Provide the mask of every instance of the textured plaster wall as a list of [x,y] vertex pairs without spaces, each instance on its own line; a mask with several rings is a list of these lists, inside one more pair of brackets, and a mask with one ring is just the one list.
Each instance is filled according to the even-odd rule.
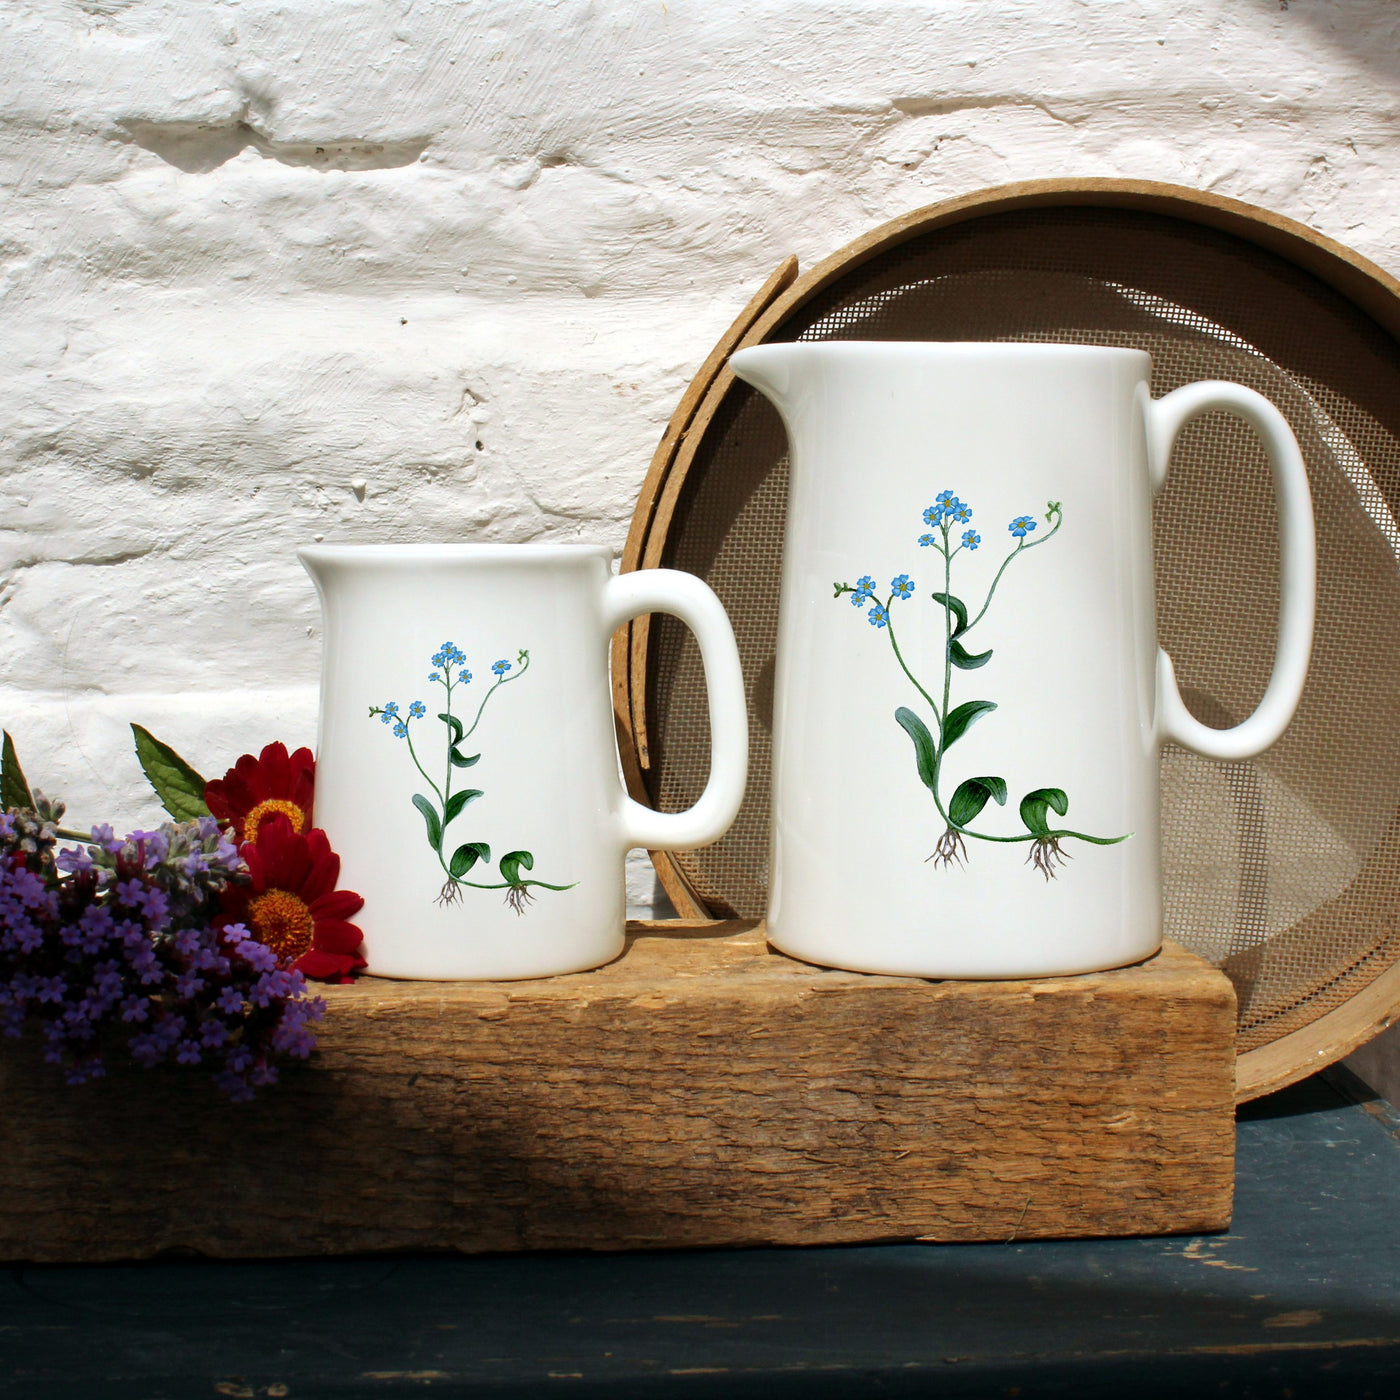
[[[313,741],[319,640],[316,600],[292,553],[307,540],[586,540],[619,546],[654,443],[691,373],[756,285],[790,251],[809,264],[878,222],[934,200],[1010,179],[1109,174],[1172,181],[1257,202],[1304,221],[1400,272],[1400,7],[1386,0],[921,0],[223,0],[10,0],[0,17],[0,711],[34,780],[68,797],[75,819],[153,820],[125,726],[133,718],[168,737],[203,769],[273,736]],[[632,897],[643,904],[652,886],[638,864]]]

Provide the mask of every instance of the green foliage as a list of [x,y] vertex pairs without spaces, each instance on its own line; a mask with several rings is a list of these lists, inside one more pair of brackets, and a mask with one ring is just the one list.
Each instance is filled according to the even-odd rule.
[[469,842],[461,845],[454,852],[450,862],[449,873],[454,880],[466,875],[477,862],[488,862],[490,858],[490,847],[484,842]]
[[990,649],[985,652],[978,654],[969,653],[963,645],[955,639],[949,639],[949,658],[952,664],[960,669],[967,670],[977,669],[985,665],[991,658],[993,653]]
[[997,706],[995,702],[977,700],[965,702],[951,711],[945,719],[942,730],[944,751],[965,734],[970,727],[982,716],[995,710]]
[[169,746],[157,739],[145,728],[133,723],[132,728],[138,760],[157,797],[171,817],[177,821],[186,821],[210,815],[204,796],[207,781]]
[[899,707],[895,713],[895,718],[909,735],[915,747],[917,767],[920,779],[931,791],[935,789],[937,755],[932,735],[920,717],[906,707]]
[[533,869],[534,860],[530,852],[522,850],[508,853],[499,861],[499,870],[504,880],[511,885],[521,884],[520,867],[528,871]]
[[424,817],[429,844],[435,852],[441,853],[443,837],[443,826],[438,812],[432,802],[422,794],[415,794],[412,799],[413,804]]
[[452,822],[470,802],[483,795],[482,790],[466,789],[453,794],[449,797],[445,805],[443,827]]
[[950,594],[942,592],[934,592],[931,596],[934,602],[951,610],[957,621],[950,635],[957,637],[967,630],[969,623],[968,609],[962,600]]
[[1040,836],[1049,833],[1048,810],[1052,809],[1061,817],[1067,816],[1068,796],[1063,790],[1056,788],[1034,789],[1021,800],[1019,807],[1020,816],[1027,829],[1035,835]]
[[990,798],[999,805],[1005,805],[1008,793],[1007,785],[1002,778],[993,775],[966,779],[955,791],[948,808],[949,820],[956,826],[964,826],[978,816]]
[[3,747],[0,751],[0,806],[6,809],[15,808],[34,809],[34,799],[17,757],[12,738],[8,731],[3,731]]

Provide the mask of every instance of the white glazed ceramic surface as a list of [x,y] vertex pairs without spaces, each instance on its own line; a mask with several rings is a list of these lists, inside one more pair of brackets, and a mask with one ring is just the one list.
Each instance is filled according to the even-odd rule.
[[[607,962],[622,950],[625,922],[624,857],[630,846],[686,850],[722,836],[740,805],[746,774],[747,730],[739,659],[727,618],[711,590],[689,574],[653,569],[612,578],[608,549],[570,546],[416,545],[412,546],[318,546],[299,551],[322,599],[325,628],[315,818],[342,859],[341,887],[360,892],[368,971],[390,977],[450,979],[523,978],[581,970]],[[706,668],[714,755],[710,781],[699,802],[686,813],[660,815],[631,801],[620,786],[607,665],[609,636],[628,618],[652,610],[674,613],[695,630]],[[439,855],[423,805],[448,821]],[[452,880],[452,856],[465,846],[472,864]],[[527,899],[507,900],[510,875],[526,883]],[[500,869],[501,858],[522,850],[533,859]]]
[[[1077,973],[1143,959],[1161,944],[1157,748],[1167,738],[1214,757],[1241,758],[1264,750],[1286,727],[1301,693],[1311,641],[1314,585],[1313,524],[1303,459],[1281,414],[1257,393],[1229,383],[1194,384],[1153,402],[1148,354],[1127,349],[1015,344],[831,342],[762,345],[735,353],[731,368],[775,402],[788,430],[792,464],[777,654],[769,939],[782,950],[821,965],[927,977],[1006,977]],[[1273,462],[1282,529],[1283,601],[1275,675],[1255,715],[1230,731],[1209,730],[1187,713],[1155,636],[1150,506],[1182,423],[1209,408],[1241,415],[1257,428]],[[962,821],[961,849],[951,863],[932,858],[949,827],[928,785],[933,766],[943,814],[969,779],[988,778],[980,812]],[[950,524],[947,589],[941,527],[923,515],[947,489],[972,513]],[[993,703],[937,755],[941,718],[976,700]],[[974,623],[956,643],[965,666],[944,663],[959,616],[931,593],[958,597]],[[1034,792],[1057,794],[1029,808],[1057,847],[1036,842],[1019,804]],[[934,747],[920,763],[916,732],[922,723]],[[835,588],[873,579],[874,596]],[[1021,515],[1035,522],[1018,537],[1007,526]],[[957,548],[967,529],[980,536],[975,548]],[[1097,845],[1063,831],[1123,841]]]

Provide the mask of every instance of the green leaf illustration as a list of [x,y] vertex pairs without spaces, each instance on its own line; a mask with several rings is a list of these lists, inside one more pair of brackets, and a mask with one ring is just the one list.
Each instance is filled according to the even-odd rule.
[[462,755],[458,747],[454,744],[450,749],[450,761],[454,767],[465,768],[473,766],[481,757],[480,753],[469,756]]
[[530,871],[533,867],[533,857],[530,852],[522,850],[509,853],[502,857],[499,863],[499,867],[502,877],[510,884],[514,885],[520,883],[520,867]]
[[960,599],[955,596],[941,592],[934,592],[931,596],[935,602],[950,609],[958,620],[952,632],[953,637],[959,636],[968,627],[968,611],[966,606]]
[[204,800],[206,780],[173,750],[141,726],[133,723],[132,728],[138,760],[156,795],[172,818],[182,822],[211,814]]
[[432,848],[440,853],[443,839],[443,828],[437,811],[431,802],[423,795],[417,793],[412,800],[414,805],[423,815],[427,830],[427,837]]
[[935,775],[936,750],[931,733],[920,717],[906,707],[899,707],[895,713],[895,718],[913,741],[920,780],[932,791],[934,787]]
[[468,789],[452,794],[446,803],[443,826],[451,823],[469,803],[482,795],[482,790],[472,790]]
[[1053,809],[1061,818],[1067,814],[1068,798],[1063,790],[1056,788],[1035,789],[1021,800],[1019,808],[1021,818],[1028,830],[1037,835],[1048,832],[1050,828],[1047,818],[1047,809]]
[[447,713],[440,713],[437,717],[451,728],[452,734],[451,744],[455,745],[463,738],[463,725],[459,719]]
[[991,658],[993,654],[991,650],[978,654],[970,654],[958,640],[952,639],[949,643],[949,658],[953,665],[965,670],[977,669],[986,664]]
[[33,810],[34,799],[17,757],[14,744],[8,731],[3,731],[3,747],[0,751],[0,806],[6,809],[19,807]]
[[468,872],[478,861],[487,862],[490,858],[490,847],[484,842],[469,842],[461,845],[453,853],[449,866],[450,875],[454,878],[459,878]]
[[957,826],[964,826],[979,814],[989,799],[994,799],[998,805],[1005,805],[1008,793],[1007,786],[1002,778],[994,776],[982,776],[968,779],[958,786],[948,807],[950,821]]
[[962,736],[978,718],[998,708],[996,703],[982,700],[967,701],[952,710],[944,720],[942,736],[944,750]]

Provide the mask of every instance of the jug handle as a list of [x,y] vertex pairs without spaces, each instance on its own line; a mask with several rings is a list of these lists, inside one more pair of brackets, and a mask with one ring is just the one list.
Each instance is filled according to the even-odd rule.
[[603,611],[607,635],[638,615],[659,611],[676,617],[692,630],[700,649],[706,683],[711,741],[711,768],[705,789],[694,805],[680,813],[662,813],[623,796],[622,823],[626,846],[660,850],[689,850],[717,841],[731,825],[742,801],[747,777],[748,749],[747,707],[740,659],[728,615],[712,590],[697,577],[681,571],[656,568],[625,573],[610,578],[605,587]]
[[1265,692],[1252,716],[1228,729],[1213,729],[1192,716],[1181,698],[1170,656],[1159,647],[1156,668],[1156,712],[1158,740],[1171,740],[1205,757],[1236,761],[1254,757],[1271,746],[1283,733],[1296,711],[1306,678],[1312,642],[1315,612],[1316,552],[1314,521],[1305,464],[1299,446],[1284,416],[1268,398],[1244,386],[1225,381],[1202,381],[1179,388],[1147,404],[1148,463],[1153,493],[1161,489],[1177,435],[1189,420],[1212,409],[1227,412],[1250,424],[1261,438],[1271,465],[1279,514],[1281,579],[1279,620],[1274,667]]

